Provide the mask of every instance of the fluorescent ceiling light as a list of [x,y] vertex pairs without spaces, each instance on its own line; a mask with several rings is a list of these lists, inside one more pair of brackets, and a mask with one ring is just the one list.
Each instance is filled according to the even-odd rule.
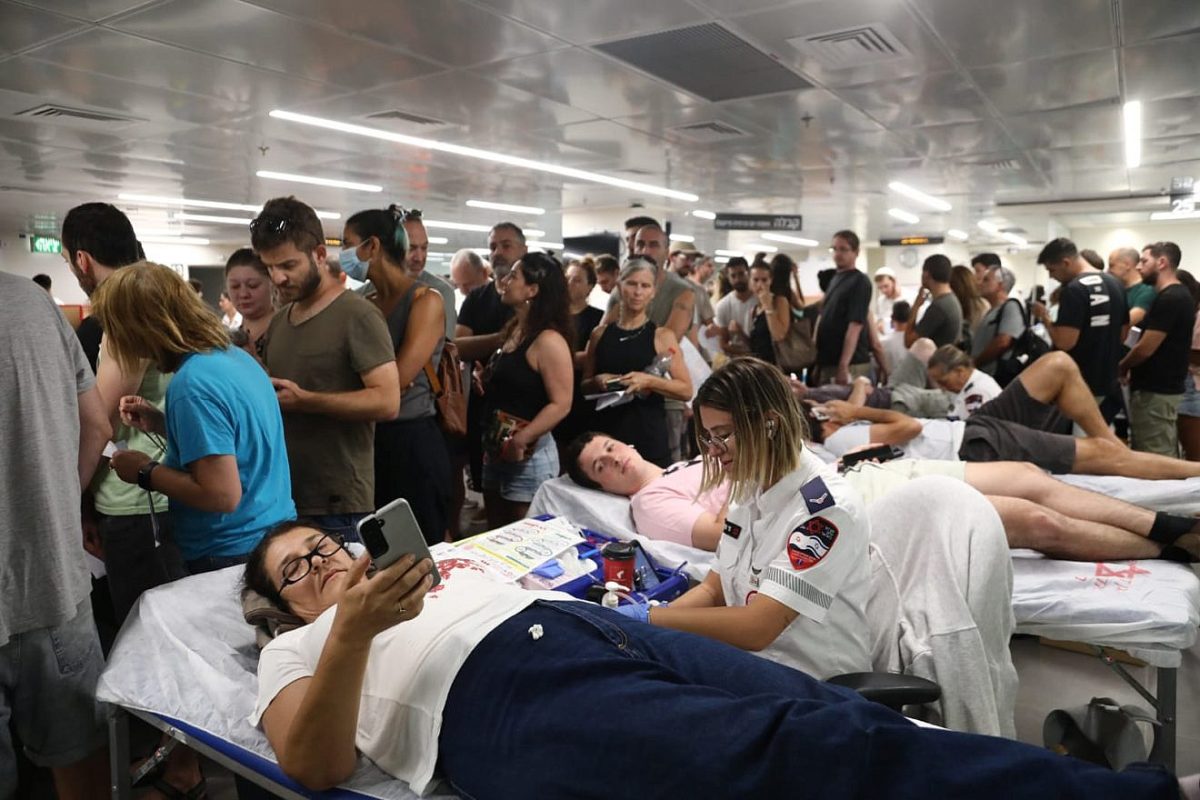
[[486,257],[490,257],[491,251],[487,248],[469,248],[478,255]]
[[1161,211],[1151,213],[1150,218],[1153,221],[1190,220],[1200,219],[1200,210],[1195,210],[1191,211]]
[[545,214],[545,209],[538,207],[493,202],[472,199],[465,202],[468,207],[511,212],[534,215],[541,215]]
[[1125,152],[1127,168],[1135,168],[1140,165],[1142,149],[1142,103],[1138,100],[1125,103],[1123,110],[1125,141]]
[[444,245],[449,243],[449,239],[445,237],[432,236],[428,238],[428,243],[431,244]]
[[894,218],[910,224],[915,224],[920,221],[920,217],[902,209],[894,208],[888,209],[888,214]]
[[995,236],[999,236],[1001,233],[1000,228],[993,224],[983,221],[977,222],[977,226],[989,234]]
[[527,238],[537,238],[546,236],[546,232],[542,230],[529,228],[523,228],[522,231]]
[[706,210],[694,209],[689,212],[693,217],[709,220],[715,220],[716,216],[715,212]]
[[593,182],[696,203],[700,198],[694,194],[614,177],[609,175],[532,160],[486,150],[447,143],[364,126],[276,109],[269,112],[271,117],[313,126],[392,142],[437,151],[559,175],[564,177]]
[[940,211],[950,211],[952,208],[951,204],[923,192],[902,182],[894,181],[888,184],[889,189],[899,194],[903,195],[919,202],[933,209]]
[[537,247],[546,250],[560,250],[564,248],[564,244],[560,242],[553,242],[541,240],[530,243]]
[[1012,243],[1021,247],[1024,247],[1028,245],[1028,241],[1022,237],[1016,234],[1007,232],[1001,232],[1000,236],[1004,239]]
[[175,244],[198,245],[209,245],[209,239],[200,237],[175,236],[143,236],[139,237],[140,241],[146,244]]
[[375,193],[382,192],[382,186],[362,183],[288,173],[284,173],[264,170],[256,171],[256,177],[270,179],[316,185]]
[[741,251],[737,251],[717,249],[714,251],[717,256],[732,257],[741,257],[744,253]]
[[174,215],[174,219],[199,222],[206,222],[224,224],[236,224],[246,226],[253,220],[250,218],[243,218],[201,214],[195,214],[184,212],[179,212]]
[[730,257],[720,256],[714,258],[715,263],[720,264],[726,264],[730,261]]
[[969,233],[966,232],[959,229],[948,229],[947,235],[955,239],[962,241],[967,241],[970,237]]
[[[152,205],[190,207],[237,211],[247,211],[257,213],[261,210],[263,204],[256,205],[218,201],[202,200],[130,193],[118,193],[118,199]],[[317,217],[325,219],[341,219],[341,213],[316,210]]]
[[141,229],[135,226],[135,233],[139,238],[144,237],[157,238],[180,237],[184,234],[180,231],[165,229]]
[[670,241],[678,241],[686,243],[694,243],[695,237],[691,235],[671,233],[669,237]]
[[422,222],[426,228],[444,229],[486,233],[491,230],[491,226],[455,222],[424,219]]
[[761,233],[761,238],[771,241],[810,247],[818,246],[819,242],[815,240],[805,238],[773,233]]
[[757,252],[775,253],[778,252],[779,248],[772,245],[766,244],[759,242],[754,242],[747,245],[745,249]]

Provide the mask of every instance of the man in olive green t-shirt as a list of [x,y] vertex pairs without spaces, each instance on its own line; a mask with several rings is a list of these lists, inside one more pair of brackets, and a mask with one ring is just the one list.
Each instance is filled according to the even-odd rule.
[[294,499],[299,517],[353,541],[358,540],[356,522],[374,510],[374,422],[395,419],[400,409],[400,386],[391,339],[384,317],[371,302],[345,289],[325,265],[326,255],[321,224],[310,207],[292,197],[269,200],[251,230],[253,246],[287,305],[277,311],[266,332],[263,361],[276,389],[282,412]]

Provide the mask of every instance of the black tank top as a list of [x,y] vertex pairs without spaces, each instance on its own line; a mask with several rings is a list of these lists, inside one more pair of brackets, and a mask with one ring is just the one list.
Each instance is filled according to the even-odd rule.
[[[637,448],[642,456],[653,463],[666,467],[671,462],[666,431],[666,420],[663,396],[652,393],[648,398],[636,398],[631,402],[597,412],[595,417],[598,430]],[[597,343],[595,355],[595,370],[597,374],[608,373],[617,375],[644,370],[658,355],[655,346],[655,323],[649,321],[637,330],[623,330],[613,323],[607,326]]]
[[542,376],[529,365],[526,356],[533,340],[529,339],[510,353],[498,351],[489,362],[489,376],[485,386],[485,394],[488,409],[502,411],[528,421],[532,420],[549,402]]

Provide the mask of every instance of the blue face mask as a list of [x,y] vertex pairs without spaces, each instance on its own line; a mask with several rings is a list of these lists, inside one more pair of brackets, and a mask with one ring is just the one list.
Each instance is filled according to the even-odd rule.
[[345,246],[339,253],[339,264],[342,270],[348,277],[360,282],[366,280],[369,266],[369,262],[359,260],[356,254],[356,247]]

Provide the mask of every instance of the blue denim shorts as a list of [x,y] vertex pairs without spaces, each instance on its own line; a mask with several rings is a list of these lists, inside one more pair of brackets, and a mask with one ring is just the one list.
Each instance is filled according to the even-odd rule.
[[532,455],[526,461],[514,463],[497,460],[485,455],[483,467],[483,487],[485,491],[497,491],[504,500],[520,503],[530,503],[541,484],[558,476],[560,470],[557,448],[551,434],[545,434],[539,439]]
[[[73,618],[57,626],[14,634],[0,649],[0,719],[11,720],[24,746],[27,757],[38,766],[57,767],[69,765],[97,751],[106,738],[103,716],[95,698],[96,685],[105,663],[92,616],[90,600],[84,599]],[[9,797],[16,790],[17,770],[16,760],[10,748],[0,745],[0,797]]]
[[1185,392],[1177,412],[1180,416],[1200,417],[1200,391],[1197,391],[1195,383],[1195,376],[1189,373],[1185,380]]

